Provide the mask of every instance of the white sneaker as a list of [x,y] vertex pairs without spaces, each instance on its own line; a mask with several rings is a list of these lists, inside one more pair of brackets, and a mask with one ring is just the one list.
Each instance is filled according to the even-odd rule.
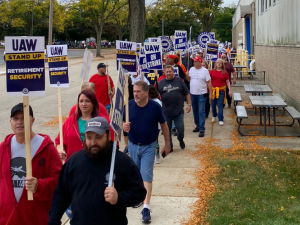
[[224,122],[223,121],[219,121],[219,125],[222,126],[224,125]]
[[217,117],[212,117],[212,122],[215,122],[216,118]]
[[155,155],[155,162],[156,164],[160,164],[161,163],[161,159],[159,154],[157,155]]

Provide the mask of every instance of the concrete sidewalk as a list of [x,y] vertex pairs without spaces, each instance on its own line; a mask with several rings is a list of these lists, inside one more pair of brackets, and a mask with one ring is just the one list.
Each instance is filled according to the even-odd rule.
[[[186,149],[181,151],[177,138],[173,136],[174,152],[162,160],[162,164],[155,164],[154,174],[153,191],[151,200],[152,224],[157,225],[179,225],[183,219],[188,219],[190,212],[190,208],[197,199],[198,190],[194,188],[194,171],[202,166],[200,162],[191,156],[191,152],[196,151],[196,144],[203,143],[208,137],[213,137],[219,140],[212,144],[225,148],[229,148],[233,147],[232,135],[236,129],[233,109],[224,108],[224,126],[219,126],[217,120],[213,125],[211,122],[211,113],[206,122],[206,130],[204,138],[199,138],[197,133],[191,132],[195,127],[192,112],[188,114],[185,113],[185,137]],[[56,88],[51,88],[49,84],[49,76],[48,69],[46,69],[46,96],[41,98],[35,97],[30,98],[30,103],[33,108],[34,114],[36,119],[33,128],[34,132],[49,134],[53,141],[57,135],[59,130],[58,125],[51,127],[45,125],[45,123],[55,119],[53,118],[58,115],[57,102],[57,92]],[[67,116],[71,107],[76,104],[77,96],[80,90],[81,80],[79,76],[82,64],[82,59],[74,59],[69,61],[69,71],[70,87],[66,89],[62,89],[62,112],[64,116]],[[2,108],[0,112],[0,124],[2,128],[8,128],[0,130],[0,140],[3,140],[5,136],[11,132],[9,121],[10,111],[15,104],[22,102],[22,98],[6,96],[6,82],[5,77],[0,77],[0,87],[2,91],[0,94],[0,101]],[[273,138],[263,137],[257,139],[257,143],[268,146],[271,141],[273,144],[272,148],[284,148],[299,149],[299,139],[291,138]],[[94,58],[89,77],[97,72],[96,67],[100,61],[109,64],[109,73],[116,84],[117,76],[115,55],[107,55],[106,58]],[[129,208],[127,214],[130,225],[137,225],[142,224],[141,219],[141,215],[142,207],[137,209]],[[238,136],[239,141],[246,142],[248,138]],[[242,92],[241,88],[234,87],[233,92]],[[161,134],[159,138],[161,148],[163,145],[163,137]],[[124,143],[122,142],[120,148],[124,150]],[[0,66],[0,70],[5,70],[5,66]],[[62,221],[66,221],[65,215]]]

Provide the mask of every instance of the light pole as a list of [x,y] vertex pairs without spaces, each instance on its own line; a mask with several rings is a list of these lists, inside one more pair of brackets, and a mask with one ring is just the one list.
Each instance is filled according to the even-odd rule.
[[49,24],[48,39],[48,45],[52,45],[52,37],[53,21],[53,0],[50,0],[49,16]]
[[162,17],[162,36],[164,36],[164,19]]

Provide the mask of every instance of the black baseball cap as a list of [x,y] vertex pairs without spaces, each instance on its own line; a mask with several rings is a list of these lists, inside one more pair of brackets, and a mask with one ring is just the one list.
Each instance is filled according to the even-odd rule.
[[97,67],[97,69],[106,67],[106,64],[102,63],[99,63]]
[[[23,110],[23,103],[20,103],[16,105],[11,109],[11,116],[9,117],[12,117],[15,113],[19,111],[23,112],[24,108]],[[32,118],[33,116],[33,111],[31,106],[29,104],[29,113]]]
[[104,134],[107,131],[109,131],[109,124],[105,118],[101,117],[94,117],[86,122],[85,129],[85,133],[90,131],[93,132],[94,132],[100,135]]

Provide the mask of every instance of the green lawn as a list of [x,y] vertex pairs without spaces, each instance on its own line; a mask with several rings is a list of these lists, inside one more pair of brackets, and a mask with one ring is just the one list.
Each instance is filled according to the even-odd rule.
[[300,156],[286,151],[264,150],[241,150],[228,153],[224,152],[219,152],[215,154],[214,159],[219,169],[218,175],[213,182],[219,190],[209,202],[208,217],[205,219],[212,225],[235,225],[239,224],[272,225],[287,225],[300,224]]

